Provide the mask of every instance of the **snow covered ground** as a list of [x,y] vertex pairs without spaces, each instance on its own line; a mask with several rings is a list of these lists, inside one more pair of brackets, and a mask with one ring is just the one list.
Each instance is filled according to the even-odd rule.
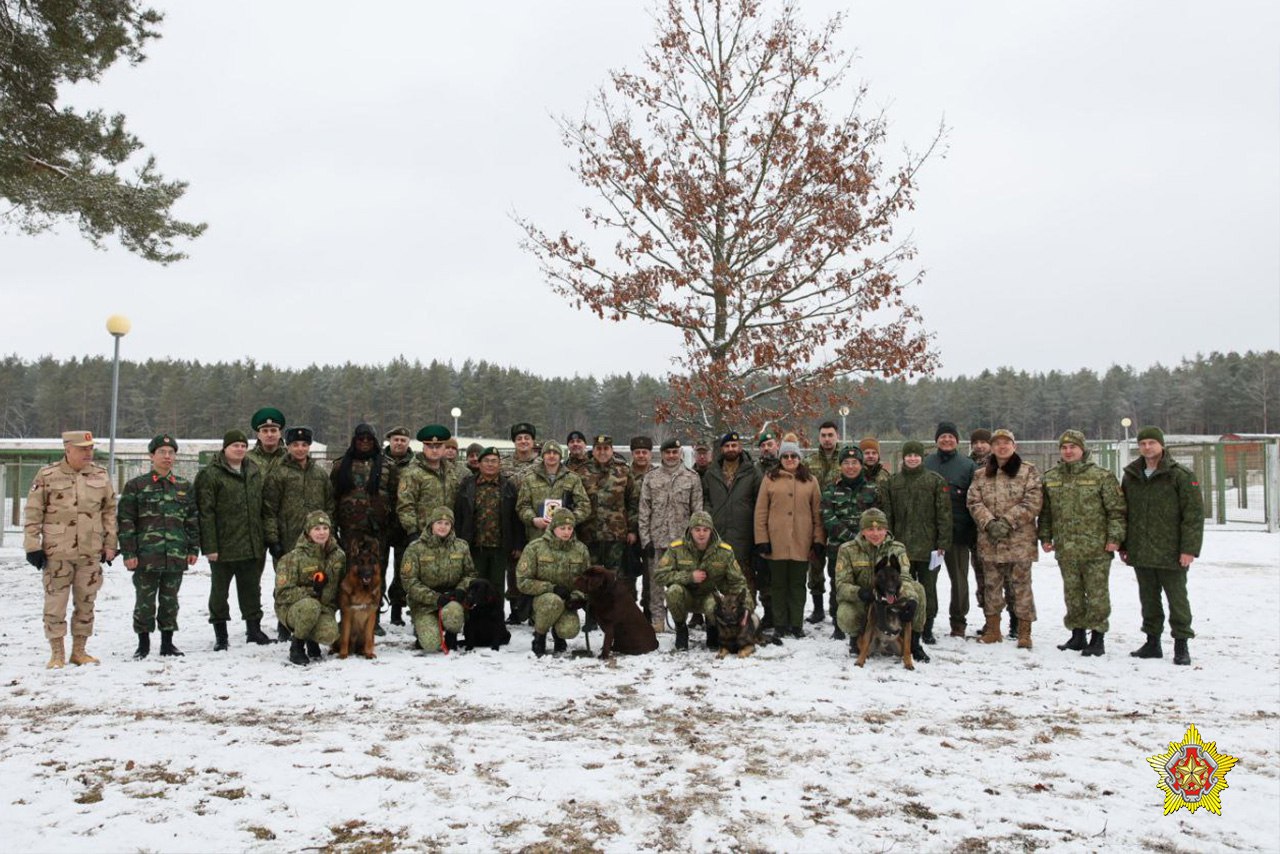
[[[1060,578],[1051,557],[1036,564],[1037,621],[1032,652],[943,637],[913,674],[884,657],[854,669],[844,644],[829,640],[830,625],[749,659],[718,662],[707,652],[672,653],[669,633],[658,653],[608,664],[585,658],[532,658],[527,627],[502,651],[428,657],[412,651],[407,629],[392,629],[376,661],[331,659],[303,669],[286,664],[284,646],[250,647],[234,632],[231,652],[213,653],[205,606],[210,576],[202,560],[184,583],[180,659],[130,660],[132,588],[117,561],[98,600],[97,666],[46,672],[39,584],[12,539],[0,554],[0,778],[3,784],[0,836],[7,851],[420,850],[1024,851],[1029,850],[1276,851],[1280,836],[1280,535],[1211,530],[1190,579],[1196,631],[1189,669],[1163,661],[1137,661],[1126,654],[1140,643],[1136,586],[1129,568],[1113,569],[1113,629],[1101,661],[1055,649],[1064,638]],[[1179,740],[1190,722],[1222,752],[1240,757],[1222,796],[1223,814],[1162,814],[1162,794],[1145,759]]]

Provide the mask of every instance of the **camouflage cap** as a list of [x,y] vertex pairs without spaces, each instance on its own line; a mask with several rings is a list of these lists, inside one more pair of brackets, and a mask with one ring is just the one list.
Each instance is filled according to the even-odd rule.
[[1067,429],[1061,436],[1058,443],[1060,447],[1066,444],[1072,444],[1076,445],[1082,449],[1086,449],[1085,437],[1082,431],[1071,429]]
[[639,449],[644,450],[652,450],[654,445],[653,440],[650,436],[633,436],[629,442],[629,447],[633,450]]
[[442,520],[447,521],[452,524],[455,520],[453,511],[446,506],[441,505],[436,507],[426,518],[427,525],[430,525]]
[[286,445],[296,442],[304,442],[309,445],[313,443],[313,433],[310,427],[303,426],[290,427],[286,429],[284,435],[284,441]]
[[471,442],[466,449],[466,455],[469,456],[473,454],[480,455],[484,452],[485,448],[484,446],[477,442]]
[[1016,439],[1014,434],[1011,430],[1004,428],[999,428],[992,432],[992,443],[999,439],[1006,439],[1016,444]]
[[222,444],[223,450],[232,444],[239,443],[248,444],[248,437],[242,430],[236,429],[232,429],[225,433],[222,440]]
[[613,443],[612,437],[606,434],[598,434],[593,438],[592,443],[593,446],[607,446],[611,447]]
[[695,441],[693,446],[695,451],[709,451],[711,447],[711,441],[700,438]]
[[838,462],[842,463],[847,459],[855,459],[860,463],[864,462],[864,456],[860,448],[850,446],[842,450],[838,458]]
[[576,519],[573,512],[562,507],[556,509],[551,516],[550,528],[555,528],[567,525],[576,525]]
[[275,426],[282,429],[286,426],[286,421],[284,415],[279,409],[272,407],[263,407],[256,411],[251,418],[251,427],[255,432],[264,426]]
[[1147,440],[1153,440],[1164,446],[1165,442],[1165,437],[1162,429],[1156,426],[1145,426],[1138,431],[1137,438],[1138,441]]
[[66,431],[61,434],[64,445],[68,445],[76,447],[92,447],[95,443],[91,432],[74,430],[72,431]]
[[872,437],[864,437],[859,444],[859,448],[864,451],[871,450],[880,451],[880,444],[876,438]]
[[549,440],[543,444],[540,453],[544,456],[549,453],[554,453],[559,456],[563,457],[563,450],[559,444],[553,441]]
[[305,519],[303,528],[304,532],[308,532],[313,528],[320,525],[328,527],[332,527],[332,523],[330,517],[325,511],[319,510],[309,512]]
[[705,511],[696,511],[690,516],[687,528],[691,529],[695,527],[707,527],[714,530],[714,522],[710,513]]
[[519,434],[525,433],[529,435],[532,439],[537,439],[536,431],[533,425],[527,422],[520,422],[513,425],[510,430],[510,437],[513,442]]
[[909,440],[902,445],[902,456],[915,455],[924,456],[924,448],[923,443],[917,440]]
[[871,528],[887,528],[887,516],[883,511],[877,508],[870,508],[863,512],[860,517],[860,529],[865,530]]
[[162,434],[154,437],[148,444],[148,453],[153,454],[161,447],[171,447],[176,453],[178,450],[178,443],[170,436],[166,434]]
[[411,433],[407,427],[397,425],[384,434],[384,439],[390,440],[393,437],[397,436],[410,437]]
[[417,440],[425,444],[443,444],[446,439],[450,438],[451,434],[449,430],[445,426],[437,424],[430,424],[421,428],[416,435]]

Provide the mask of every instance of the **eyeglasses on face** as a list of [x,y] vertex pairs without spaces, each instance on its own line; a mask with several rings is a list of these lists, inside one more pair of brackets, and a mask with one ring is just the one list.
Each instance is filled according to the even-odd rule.
[[800,456],[797,454],[782,454],[779,459],[800,459]]

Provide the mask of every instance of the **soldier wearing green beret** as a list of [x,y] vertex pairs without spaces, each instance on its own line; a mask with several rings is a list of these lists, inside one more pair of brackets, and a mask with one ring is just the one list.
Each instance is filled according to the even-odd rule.
[[430,424],[418,430],[417,438],[422,444],[422,451],[403,472],[398,485],[396,509],[400,523],[411,541],[424,533],[428,523],[426,517],[438,507],[454,507],[459,480],[457,469],[445,460],[445,443],[452,435],[444,425]]
[[586,606],[585,597],[573,588],[573,583],[591,564],[587,548],[573,535],[576,522],[574,513],[562,507],[552,512],[549,524],[543,533],[523,550],[516,569],[519,591],[532,598],[534,629],[532,650],[539,658],[546,654],[546,632],[553,631],[555,653],[567,650],[567,641],[578,635],[581,625],[577,611]]
[[134,659],[143,659],[150,653],[150,634],[158,624],[161,634],[160,656],[180,656],[184,654],[174,645],[173,636],[178,629],[179,593],[185,569],[196,562],[199,552],[199,534],[195,496],[191,483],[172,472],[179,444],[170,435],[162,434],[153,438],[148,446],[152,466],[149,472],[132,479],[123,487],[118,509],[120,551],[126,568],[132,573],[135,596],[133,628],[139,637]]
[[418,647],[427,652],[447,651],[456,648],[456,636],[463,628],[465,620],[464,601],[466,588],[477,578],[468,544],[454,535],[454,511],[439,505],[423,517],[427,528],[408,548],[402,571],[402,576]]

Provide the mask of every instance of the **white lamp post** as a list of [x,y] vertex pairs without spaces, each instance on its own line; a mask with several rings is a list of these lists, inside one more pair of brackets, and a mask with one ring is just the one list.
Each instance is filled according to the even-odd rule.
[[841,441],[847,444],[848,442],[848,438],[846,430],[846,418],[850,411],[849,407],[846,404],[839,407],[838,412],[841,417]]
[[449,411],[454,420],[453,427],[453,434],[456,439],[458,433],[458,420],[462,413],[460,408],[454,407]]
[[116,475],[115,460],[115,446],[117,423],[118,401],[120,339],[131,330],[131,323],[128,318],[122,315],[112,315],[107,319],[106,328],[113,337],[114,342],[110,428],[109,437],[109,454],[108,469],[110,478],[114,484]]
[[1130,455],[1129,450],[1129,429],[1132,424],[1132,420],[1126,416],[1121,419],[1121,424],[1124,430],[1124,441],[1120,458],[1119,468],[1121,473],[1128,464]]

